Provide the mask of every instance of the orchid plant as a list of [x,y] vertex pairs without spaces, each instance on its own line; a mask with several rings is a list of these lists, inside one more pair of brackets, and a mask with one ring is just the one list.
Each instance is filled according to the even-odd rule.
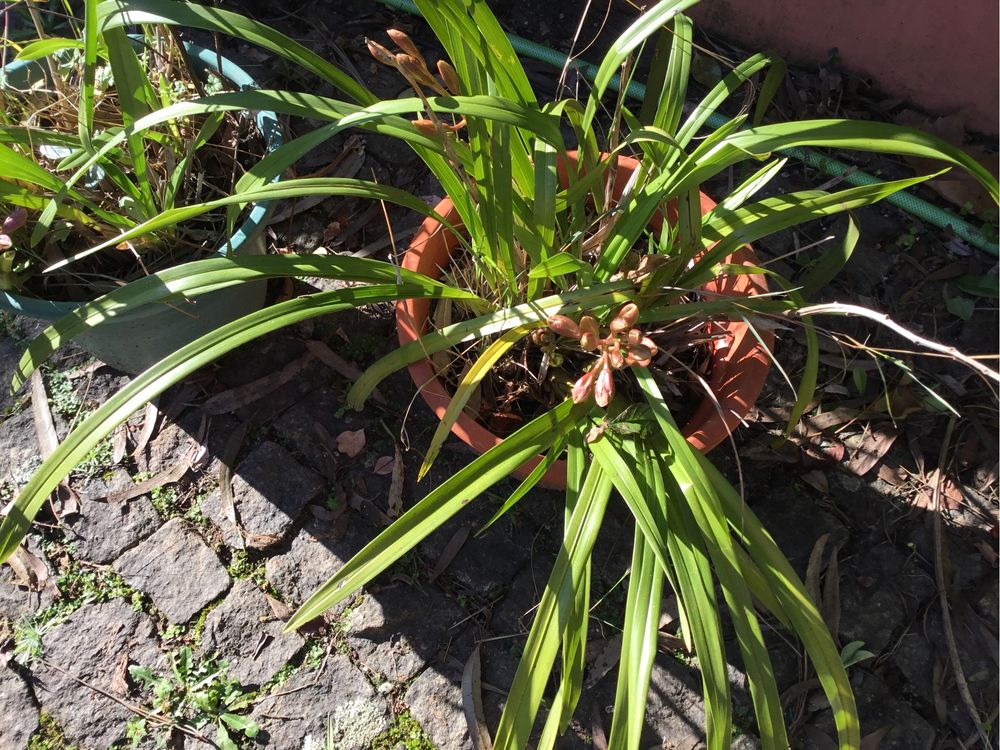
[[[416,0],[449,61],[431,68],[408,36],[393,30],[387,36],[399,51],[371,42],[369,52],[408,80],[414,96],[382,101],[338,67],[265,25],[223,9],[171,0],[106,0],[95,9],[104,29],[149,20],[238,35],[316,74],[342,92],[342,99],[298,91],[264,90],[216,94],[160,109],[136,120],[120,137],[189,115],[262,107],[328,122],[270,154],[241,179],[232,195],[166,211],[91,248],[94,253],[218,208],[234,209],[257,200],[310,195],[350,195],[395,203],[443,222],[459,243],[471,270],[442,282],[384,261],[334,255],[211,259],[152,274],[81,308],[43,333],[24,355],[14,382],[18,385],[63,342],[123,310],[264,278],[316,276],[351,282],[335,290],[283,301],[206,335],[145,371],[79,425],[24,487],[0,526],[0,561],[12,555],[50,492],[88,451],[143,404],[207,363],[262,334],[319,315],[404,299],[446,300],[462,314],[371,364],[348,393],[348,404],[360,408],[381,378],[413,362],[460,347],[472,352],[468,367],[460,367],[454,402],[427,452],[432,457],[471,394],[506,353],[533,347],[546,364],[557,398],[535,417],[422,497],[350,560],[295,613],[287,627],[299,628],[371,582],[436,529],[530,459],[544,457],[496,514],[526,500],[549,466],[565,458],[567,479],[563,538],[492,743],[499,750],[552,747],[575,713],[584,681],[590,605],[591,557],[611,498],[624,503],[636,522],[609,748],[639,747],[664,591],[677,595],[684,647],[698,656],[706,704],[706,742],[710,750],[730,748],[733,722],[723,631],[723,605],[737,637],[763,748],[778,750],[790,746],[782,703],[763,634],[764,615],[801,640],[831,708],[841,748],[859,748],[861,732],[851,686],[834,641],[803,584],[740,494],[683,435],[666,403],[659,348],[649,328],[687,320],[797,323],[805,329],[808,351],[789,428],[813,396],[819,352],[799,288],[820,289],[851,254],[859,229],[850,216],[844,238],[802,278],[789,281],[766,269],[727,262],[743,245],[780,230],[863,207],[927,178],[918,177],[832,191],[820,189],[757,197],[785,165],[780,149],[812,145],[929,157],[970,172],[997,198],[997,181],[964,153],[930,135],[882,123],[829,120],[765,123],[762,118],[783,70],[778,60],[758,54],[734,67],[685,114],[694,32],[684,12],[695,0],[662,0],[645,11],[610,45],[585,98],[540,102],[499,23],[484,2]],[[449,220],[404,190],[355,178],[299,178],[268,184],[310,149],[351,128],[392,136],[412,146],[453,202],[456,215]],[[612,80],[629,81],[635,57],[648,42],[656,47],[648,97],[636,112],[610,93]],[[701,292],[707,281],[765,273],[779,291],[747,299]],[[715,130],[703,130],[711,114],[759,75],[761,96],[754,119],[741,112]],[[751,165],[744,179],[715,206],[702,212],[701,187],[712,177],[743,163]],[[633,153],[640,163],[616,204],[609,200],[619,156]],[[601,431],[600,425],[638,409],[642,408],[645,430]],[[574,133],[576,149],[566,145],[563,125]],[[674,218],[651,230],[662,211]]]

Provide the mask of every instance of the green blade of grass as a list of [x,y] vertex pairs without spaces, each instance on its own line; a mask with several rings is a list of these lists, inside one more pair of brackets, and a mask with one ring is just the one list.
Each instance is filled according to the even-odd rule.
[[[677,596],[686,614],[684,622],[685,633],[692,641],[700,662],[706,710],[707,741],[710,750],[728,750],[731,733],[732,710],[721,627],[708,556],[695,530],[685,521],[684,498],[667,490],[666,496],[656,496],[655,487],[662,484],[663,478],[653,482],[653,475],[659,473],[657,467],[649,462],[644,451],[632,441],[617,441],[605,432],[605,437],[590,445],[596,461],[604,467],[635,518],[639,529],[654,553],[664,573],[674,569]],[[646,466],[645,471],[634,472],[636,465]]]
[[608,750],[638,750],[646,711],[651,673],[657,651],[664,575],[651,548],[643,534],[637,533],[634,540],[629,587],[626,600],[621,654],[619,662],[613,715]]
[[[148,78],[128,36],[122,29],[106,29],[103,35],[106,42],[123,124],[127,129],[149,112],[153,95]],[[145,139],[140,133],[131,132],[127,137],[133,175],[144,214],[149,217],[156,215],[157,208],[147,169]]]
[[788,745],[781,702],[767,650],[755,613],[749,589],[744,581],[739,557],[728,528],[728,523],[710,480],[702,474],[693,449],[678,429],[651,374],[645,369],[635,369],[635,375],[669,448],[660,451],[664,475],[668,472],[677,489],[673,493],[668,490],[668,499],[683,487],[686,502],[677,506],[672,518],[688,514],[701,535],[726,599],[748,677],[763,746],[769,750],[784,750]]
[[639,47],[650,36],[677,14],[694,4],[698,0],[662,0],[642,14],[614,41],[599,66],[594,78],[592,91],[588,99],[582,121],[584,130],[589,130],[599,104],[613,77],[627,57]]

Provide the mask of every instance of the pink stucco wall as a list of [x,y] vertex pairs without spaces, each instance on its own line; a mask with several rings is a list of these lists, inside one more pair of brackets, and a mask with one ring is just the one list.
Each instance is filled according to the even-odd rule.
[[998,133],[998,90],[1000,86],[1000,46],[998,42],[1000,3],[995,0],[784,0],[704,0],[689,11],[700,24],[752,49],[770,49],[793,61],[805,63],[826,61],[829,49],[836,47],[845,68],[870,75],[881,89],[894,96],[905,98],[936,114],[952,114],[964,110],[970,129],[993,134]]

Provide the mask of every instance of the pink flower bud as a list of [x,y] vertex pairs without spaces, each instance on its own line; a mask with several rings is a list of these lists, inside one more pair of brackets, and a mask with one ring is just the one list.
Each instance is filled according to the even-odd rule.
[[630,345],[635,345],[640,343],[642,338],[642,334],[640,330],[635,328],[633,328],[628,331],[627,336],[627,343]]
[[548,327],[554,332],[565,337],[577,339],[581,337],[581,330],[577,323],[567,316],[563,315],[553,315],[547,319]]
[[0,233],[0,251],[7,250],[11,248],[13,243],[10,237],[6,234]]
[[639,315],[639,307],[634,303],[626,303],[619,311],[617,315],[611,322],[610,328],[613,333],[624,331],[632,327],[638,319]]
[[618,342],[614,341],[606,350],[607,355],[610,366],[615,369],[621,369],[625,364],[625,357]]
[[2,230],[4,234],[9,234],[24,226],[27,218],[27,210],[22,207],[15,207],[4,220]]
[[404,52],[416,58],[421,59],[420,53],[408,35],[403,31],[395,29],[388,29],[386,33]]
[[603,408],[609,404],[614,395],[614,383],[611,367],[601,367],[594,386],[594,394],[597,405]]
[[626,359],[627,364],[631,366],[642,367],[647,367],[651,362],[652,354],[648,348],[640,344],[629,347],[628,355]]
[[571,392],[573,403],[579,404],[585,401],[589,396],[593,388],[595,379],[599,371],[604,369],[599,361],[597,365],[583,375],[575,382]]
[[432,77],[420,60],[418,60],[412,56],[404,53],[400,53],[395,56],[396,65],[400,71],[408,75],[417,82],[426,85],[436,85],[436,81]]

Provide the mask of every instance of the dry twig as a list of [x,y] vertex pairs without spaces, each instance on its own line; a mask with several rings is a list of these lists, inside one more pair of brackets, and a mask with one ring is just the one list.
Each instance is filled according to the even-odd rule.
[[964,704],[975,726],[983,747],[989,747],[989,743],[983,728],[982,719],[971,694],[960,659],[951,620],[945,576],[943,553],[943,523],[940,506],[941,490],[944,477],[944,466],[956,420],[952,417],[948,424],[941,448],[933,494],[935,569],[935,574],[943,625],[945,640],[954,675],[956,686]]

